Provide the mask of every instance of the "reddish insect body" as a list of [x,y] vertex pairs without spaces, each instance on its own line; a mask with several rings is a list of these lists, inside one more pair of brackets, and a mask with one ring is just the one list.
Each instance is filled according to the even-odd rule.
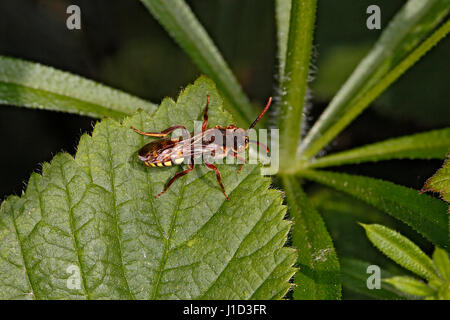
[[[147,167],[163,167],[179,165],[188,161],[188,169],[177,173],[167,184],[162,192],[154,197],[157,198],[167,191],[171,184],[178,178],[183,176],[193,170],[195,165],[195,160],[203,156],[205,165],[210,169],[215,171],[218,182],[227,200],[230,200],[222,183],[221,175],[217,167],[204,155],[207,155],[215,159],[229,157],[237,157],[242,163],[239,172],[241,171],[244,160],[237,154],[248,148],[249,141],[261,145],[258,141],[249,140],[248,134],[249,130],[253,128],[269,108],[272,99],[270,97],[267,104],[261,113],[247,130],[231,125],[226,127],[218,126],[207,130],[208,114],[208,108],[210,99],[208,94],[206,106],[204,111],[202,129],[201,133],[194,135],[188,135],[185,127],[181,125],[170,127],[160,132],[144,132],[132,127],[133,130],[142,135],[162,138],[144,145],[138,152],[139,158]],[[187,139],[171,139],[166,137],[177,129],[181,129],[190,137]],[[268,152],[268,148],[264,146]]]

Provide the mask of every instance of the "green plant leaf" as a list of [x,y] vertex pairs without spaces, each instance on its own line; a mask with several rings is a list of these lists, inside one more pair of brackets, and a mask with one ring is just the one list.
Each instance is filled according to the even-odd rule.
[[437,299],[442,300],[450,300],[450,283],[449,285],[447,281],[447,284],[441,287],[437,295]]
[[320,215],[310,202],[306,195],[303,191],[297,178],[293,176],[284,176],[283,183],[286,193],[290,216],[294,221],[294,225],[292,229],[292,240],[294,245],[298,251],[298,258],[297,262],[300,268],[295,277],[295,282],[296,286],[293,295],[294,299],[340,299],[341,295],[341,285],[339,273],[339,264],[333,244],[332,240]]
[[[347,194],[322,186],[308,195],[311,202],[317,208],[319,212],[328,212],[328,214],[337,215],[339,220],[344,214],[357,220],[367,219],[373,222],[382,223],[390,223],[393,219],[374,207]],[[359,229],[359,225],[355,227]]]
[[447,250],[450,250],[450,245],[448,229],[448,218],[445,203],[439,200],[423,194],[419,194],[416,190],[394,184],[390,182],[372,178],[333,172],[309,170],[304,170],[298,173],[302,177],[318,182],[349,194],[379,209],[404,222],[435,244]]
[[140,108],[151,114],[157,106],[146,101],[87,79],[40,64],[9,57],[0,56],[0,104],[5,104],[73,113],[99,118],[104,117],[110,117],[116,119],[121,119],[125,116],[133,113]]
[[292,0],[275,0],[275,7],[277,30],[277,36],[278,58],[278,65],[279,69],[278,74],[279,79],[283,79],[285,69],[289,30],[290,14],[291,12]]
[[204,28],[200,23],[184,0],[174,0],[170,1],[162,0],[141,0],[151,13],[189,56],[201,71],[213,79],[229,103],[226,104],[238,125],[245,127],[254,120],[254,115],[253,108],[230,69]]
[[[222,101],[211,80],[202,77],[181,93],[177,102],[166,98],[152,116],[142,111],[120,123],[107,118],[95,126],[92,136],[82,135],[75,158],[67,154],[59,154],[51,162],[43,165],[42,175],[33,173],[22,198],[12,197],[2,203],[0,211],[0,298],[62,299],[66,298],[89,299],[270,299],[283,297],[289,288],[296,256],[295,249],[283,248],[291,223],[282,219],[286,212],[279,190],[269,190],[270,180],[260,175],[258,166],[246,164],[241,174],[237,174],[236,166],[218,165],[231,201],[226,201],[213,172],[199,166],[191,173],[176,181],[162,198],[153,199],[180,167],[146,168],[136,160],[136,151],[151,139],[137,134],[130,129],[131,125],[144,130],[158,131],[177,124],[185,124],[190,131],[193,127],[193,121],[201,118],[208,93],[211,97],[209,125],[227,125],[232,118],[222,110]],[[66,283],[78,274],[73,270],[79,270],[80,286],[69,289]]]
[[434,296],[437,292],[422,281],[410,277],[404,276],[397,276],[387,279],[383,279],[383,281],[392,285],[399,290],[405,293],[415,296],[423,297]]
[[438,247],[435,247],[435,251],[433,253],[433,261],[436,268],[439,272],[442,278],[446,281],[450,280],[450,262],[449,257],[446,251],[443,250]]
[[439,278],[433,263],[431,259],[416,245],[411,241],[397,232],[381,225],[375,224],[369,225],[361,224],[365,230],[368,238],[374,245],[376,247],[387,256],[398,264],[425,279],[430,280]]
[[[347,258],[343,258],[340,260],[341,266],[342,284],[347,289],[375,299],[405,299],[405,297],[389,283],[380,283],[381,287],[380,289],[369,289],[367,285],[367,280],[370,275],[367,271],[367,268],[373,264],[355,259]],[[381,278],[390,277],[393,276],[388,272],[380,268]]]
[[394,265],[391,261],[379,254],[379,252],[370,242],[367,238],[365,233],[358,224],[358,222],[369,223],[376,223],[388,225],[395,223],[392,217],[368,204],[357,199],[347,194],[321,186],[310,188],[308,195],[310,200],[322,216],[332,238],[338,257],[352,257],[364,261],[369,261],[373,264],[383,265],[385,268]]
[[449,153],[445,162],[441,169],[438,170],[431,178],[427,180],[424,186],[421,191],[422,192],[430,191],[440,193],[442,199],[450,203],[450,153]]
[[450,127],[444,129],[431,131],[392,139],[337,153],[332,154],[321,158],[313,159],[311,163],[305,164],[309,168],[317,168],[367,162],[394,159],[440,159],[444,158],[449,149],[450,143]]
[[390,85],[408,69],[450,31],[450,21],[446,22],[434,33],[418,46],[425,36],[435,28],[447,16],[450,6],[450,0],[410,0],[403,7],[384,30],[381,36],[373,48],[358,66],[305,137],[299,149],[302,157],[306,160],[312,157],[325,146],[368,106],[377,97]]
[[302,117],[307,87],[315,21],[316,13],[317,0],[301,0],[292,2],[290,13],[289,33],[287,47],[285,68],[283,76],[280,80],[281,102],[279,106],[278,124],[280,141],[280,171],[282,172],[291,167],[292,163],[292,156],[295,156],[297,152],[298,141],[300,137]]

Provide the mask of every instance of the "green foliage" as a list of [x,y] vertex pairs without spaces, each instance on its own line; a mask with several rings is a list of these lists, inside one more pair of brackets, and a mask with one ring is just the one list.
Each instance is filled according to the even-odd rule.
[[[315,22],[317,0],[292,1],[291,8],[285,7],[284,10],[290,9],[290,22],[286,57],[281,59],[285,69],[280,80],[281,102],[279,107],[278,124],[280,131],[280,156],[281,160],[290,158],[296,155],[298,140],[300,136],[304,103],[307,89],[307,84],[309,73],[309,63],[311,56],[313,37],[313,33]],[[284,171],[291,166],[291,163],[286,161],[280,161],[280,171]]]
[[72,74],[39,64],[8,57],[0,56],[0,104],[6,104],[59,111],[91,116],[99,118],[107,116],[116,119],[120,119],[141,109],[151,114],[156,109],[156,105],[122,92]]
[[358,176],[346,174],[322,171],[305,170],[300,173],[301,176],[328,186],[349,194],[377,208],[406,223],[434,243],[448,250],[450,249],[450,243],[448,235],[448,217],[446,213],[446,206],[442,201],[423,194],[419,194],[417,191],[385,181],[362,176]]
[[402,236],[398,233],[384,226],[375,224],[371,225],[367,225],[361,224],[365,230],[368,238],[376,247],[390,258],[405,268],[415,273],[428,280],[436,279],[438,276],[432,261],[421,249],[408,239]]
[[[395,265],[382,255],[373,246],[367,238],[363,229],[359,226],[358,222],[367,223],[374,223],[397,226],[402,224],[390,216],[368,204],[344,193],[320,186],[316,186],[310,193],[309,197],[312,203],[321,215],[332,238],[338,257],[351,257],[358,260],[367,261],[381,266],[394,272]],[[414,231],[410,230],[410,233],[414,235]]]
[[309,168],[320,168],[324,167],[367,162],[373,162],[392,159],[442,159],[446,154],[450,145],[450,127],[444,129],[431,131],[393,139],[368,145],[350,150],[333,154],[313,160],[310,164],[305,165]]
[[399,290],[407,294],[415,296],[424,297],[431,296],[436,293],[431,287],[427,286],[427,284],[422,281],[406,276],[396,276],[383,281],[392,285]]
[[397,276],[383,279],[384,282],[393,286],[397,289],[406,294],[418,297],[423,297],[427,299],[443,299],[448,300],[450,297],[450,285],[448,281],[450,277],[450,261],[446,251],[436,247],[433,256],[433,260],[428,257],[420,248],[407,238],[396,232],[382,225],[367,225],[361,224],[364,228],[369,239],[376,247],[394,261],[422,278],[427,280],[428,284],[420,280],[407,276]]
[[290,22],[291,6],[291,0],[275,0],[276,17],[277,29],[278,53],[278,66],[279,64],[278,76],[283,79],[285,68],[286,62],[287,50],[289,31]]
[[430,191],[440,193],[442,199],[450,203],[450,152],[445,162],[441,169],[440,169],[429,179],[427,181],[421,191],[421,192]]
[[[3,203],[0,212],[0,237],[2,241],[0,260],[0,298],[59,299],[63,298],[90,299],[106,298],[129,299],[251,299],[270,299],[283,297],[290,286],[288,282],[294,271],[291,267],[296,258],[295,250],[283,248],[291,223],[284,220],[285,210],[279,191],[267,190],[271,180],[260,175],[258,166],[246,165],[240,175],[234,166],[219,166],[231,201],[226,201],[215,180],[215,173],[204,169],[198,170],[176,182],[159,200],[154,197],[178,168],[148,169],[135,161],[136,150],[149,140],[131,130],[130,125],[146,130],[156,131],[180,123],[192,129],[192,121],[201,118],[207,94],[211,95],[210,114],[211,124],[229,124],[230,116],[222,110],[222,101],[212,82],[201,77],[194,85],[186,88],[176,102],[166,98],[152,116],[143,111],[119,123],[111,119],[104,120],[96,125],[92,136],[85,135],[81,138],[75,158],[67,154],[59,154],[51,162],[43,165],[42,175],[33,174],[22,198],[12,197]],[[68,289],[66,282],[70,274],[66,269],[72,265],[78,268],[82,279],[80,289]]]
[[[0,56],[0,103],[83,114],[95,117],[110,117],[96,125],[92,136],[82,135],[75,157],[62,153],[43,166],[41,175],[33,173],[22,197],[11,197],[2,203],[0,210],[0,298],[48,299],[69,298],[168,299],[263,299],[282,298],[290,287],[289,281],[295,270],[292,266],[296,261],[299,269],[295,279],[294,299],[340,299],[341,283],[349,289],[374,298],[401,299],[407,294],[417,297],[449,299],[450,264],[446,250],[450,250],[449,221],[444,202],[411,189],[385,181],[340,173],[309,170],[314,168],[392,159],[427,159],[443,157],[450,143],[448,128],[385,141],[316,159],[311,159],[450,31],[448,16],[450,0],[409,0],[384,30],[380,38],[332,100],[325,111],[300,143],[302,125],[316,15],[317,0],[279,0],[275,2],[278,42],[280,106],[277,121],[280,132],[280,180],[286,192],[289,215],[295,222],[292,232],[292,243],[299,252],[283,247],[292,223],[283,219],[286,212],[279,191],[269,189],[270,179],[261,177],[258,166],[246,165],[240,175],[233,166],[219,165],[231,201],[226,202],[213,173],[201,167],[177,181],[161,199],[153,199],[179,168],[146,169],[136,160],[136,151],[150,140],[128,129],[132,125],[143,130],[159,131],[173,125],[183,124],[192,130],[192,121],[201,118],[207,94],[211,95],[210,124],[230,125],[234,120],[222,108],[228,108],[238,125],[247,127],[254,115],[252,106],[220,53],[203,27],[183,0],[140,0],[201,70],[214,80],[225,100],[224,104],[212,81],[202,77],[182,92],[177,101],[165,99],[159,107],[129,95],[71,74],[33,63]],[[311,201],[300,186],[304,178],[335,188],[376,208],[407,224],[437,246],[432,260],[411,241],[394,231],[380,225],[363,225],[371,242],[396,263],[426,279],[428,283],[404,276],[393,277],[383,269],[382,274],[387,277],[382,290],[368,290],[365,284],[367,263],[353,258],[339,260],[327,227],[316,208],[371,220],[379,219],[379,212],[362,205],[344,204],[329,197]],[[444,199],[449,200],[448,160],[443,168],[427,182],[422,191],[439,191]],[[74,266],[81,272],[80,289],[68,289],[69,266]],[[140,108],[144,110],[127,118]]]
[[294,245],[298,250],[298,264],[301,271],[296,274],[295,279],[296,287],[294,291],[294,299],[340,299],[341,295],[341,286],[339,274],[339,264],[331,238],[327,231],[323,221],[320,215],[312,205],[298,182],[294,177],[284,177],[283,180],[286,191],[289,207],[290,216],[294,221],[294,225],[292,229],[292,240]]
[[373,48],[361,62],[332,100],[327,108],[305,137],[300,147],[304,159],[310,159],[325,146],[367,107],[380,94],[432,47],[449,32],[450,28],[449,20],[421,45],[417,46],[429,32],[433,30],[447,16],[450,6],[450,0],[432,0],[428,1],[416,0],[410,0],[403,7],[384,30],[381,36]]
[[446,280],[450,280],[450,261],[447,252],[446,252],[438,247],[436,247],[434,252],[433,255],[433,261],[441,277],[442,278]]

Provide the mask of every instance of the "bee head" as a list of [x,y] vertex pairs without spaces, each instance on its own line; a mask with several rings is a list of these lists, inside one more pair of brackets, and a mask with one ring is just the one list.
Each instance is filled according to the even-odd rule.
[[233,128],[232,131],[233,145],[232,143],[233,149],[233,151],[237,153],[244,151],[248,146],[249,136],[248,138],[247,131],[241,128]]

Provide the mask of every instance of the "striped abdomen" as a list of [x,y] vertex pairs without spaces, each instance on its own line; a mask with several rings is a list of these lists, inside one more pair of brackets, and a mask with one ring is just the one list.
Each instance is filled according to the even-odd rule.
[[149,167],[166,167],[175,165],[179,165],[183,163],[184,159],[183,155],[181,151],[177,151],[175,147],[177,146],[178,140],[164,139],[161,139],[154,141],[147,144],[138,151],[139,159],[144,162],[145,165]]
[[147,166],[152,167],[166,167],[175,165],[179,165],[183,163],[184,162],[184,158],[179,158],[175,159],[170,159],[166,161],[161,162],[157,161],[153,162],[146,161],[143,163]]

